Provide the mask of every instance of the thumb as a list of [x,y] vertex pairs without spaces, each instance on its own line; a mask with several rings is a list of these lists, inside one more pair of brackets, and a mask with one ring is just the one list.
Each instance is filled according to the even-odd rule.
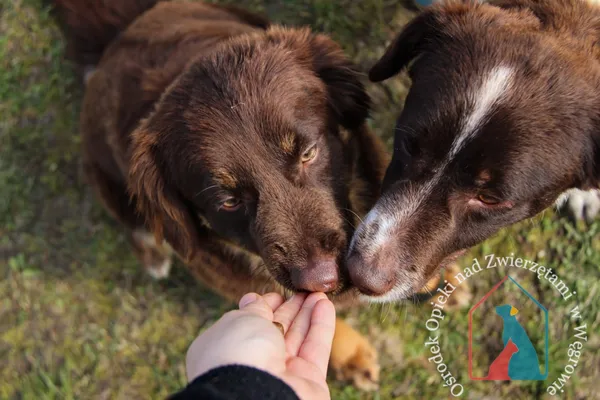
[[273,321],[273,312],[271,308],[267,302],[259,295],[255,293],[248,293],[241,298],[239,304],[241,310],[255,315],[263,318],[269,321]]

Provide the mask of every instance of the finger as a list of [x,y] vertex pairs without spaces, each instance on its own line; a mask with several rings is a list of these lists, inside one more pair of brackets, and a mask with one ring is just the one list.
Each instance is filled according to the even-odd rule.
[[260,296],[256,293],[251,292],[246,294],[240,299],[239,304],[239,308],[241,309],[247,305],[248,304],[256,300],[256,299]]
[[275,310],[273,320],[279,322],[283,326],[284,332],[288,332],[288,331],[301,308],[308,294],[302,293],[295,294],[278,308]]
[[321,371],[323,379],[326,377],[328,364],[332,347],[335,330],[335,309],[333,304],[329,299],[319,300],[314,306],[311,318],[309,331],[298,353],[298,357],[301,358],[314,365]]
[[297,356],[298,352],[308,333],[310,328],[312,311],[318,301],[327,298],[325,294],[319,292],[317,293],[311,293],[306,299],[302,305],[302,307],[298,313],[285,337],[287,354],[290,356]]
[[[301,395],[301,389],[298,385],[308,385],[312,387],[308,393],[312,393],[312,396],[305,396],[300,398],[308,398],[312,399],[319,398],[315,393],[324,391],[327,395],[328,389],[326,378],[322,376],[322,372],[314,365],[299,357],[292,357],[286,363],[286,375],[293,377],[289,380],[297,385],[292,387]],[[322,398],[331,399],[327,396]]]
[[263,300],[264,299],[271,309],[273,311],[277,310],[283,303],[284,301],[283,297],[280,294],[272,292],[273,293],[268,293],[262,296]]
[[273,312],[271,308],[267,302],[260,296],[254,293],[251,293],[244,296],[240,301],[240,311],[250,313],[271,321],[273,320]]

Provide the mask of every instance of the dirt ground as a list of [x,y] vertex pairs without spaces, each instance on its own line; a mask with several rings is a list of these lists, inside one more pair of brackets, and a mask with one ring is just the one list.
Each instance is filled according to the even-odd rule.
[[[191,279],[183,266],[179,265],[168,280],[157,282],[148,277],[137,264],[118,226],[108,217],[81,178],[77,114],[82,94],[80,83],[63,56],[64,42],[40,0],[0,0],[0,398],[29,399],[137,399],[162,398],[185,385],[184,356],[191,339],[230,306]],[[549,211],[541,216],[503,231],[460,260],[461,268],[471,266],[473,256],[516,254],[552,267],[577,294],[572,302],[564,302],[548,282],[535,280],[525,271],[510,272],[550,311],[549,381],[560,375],[568,359],[565,343],[571,341],[571,332],[578,323],[567,318],[573,304],[578,304],[589,336],[576,369],[560,398],[585,399],[600,398],[600,223],[575,225]],[[364,395],[345,383],[330,380],[333,399],[450,398],[424,344],[430,334],[424,327],[432,306],[407,304],[368,306],[349,312],[348,320],[369,337],[381,351],[383,370],[380,391]],[[310,25],[314,30],[330,33],[365,72],[382,52],[385,45],[413,14],[395,0],[306,0],[264,1],[250,0],[243,6],[266,13],[272,20],[287,25]],[[468,373],[467,346],[468,308],[447,313],[442,324],[440,339],[446,365],[465,387],[464,399],[522,399],[543,398],[548,382],[470,382]],[[383,84],[368,86],[376,108],[370,125],[391,145],[390,136],[410,81],[402,75]],[[509,269],[500,267],[468,281],[475,300],[480,299]],[[536,333],[532,339],[537,343],[545,338],[532,316],[526,326]],[[487,337],[476,336],[486,350],[494,350],[495,331]]]

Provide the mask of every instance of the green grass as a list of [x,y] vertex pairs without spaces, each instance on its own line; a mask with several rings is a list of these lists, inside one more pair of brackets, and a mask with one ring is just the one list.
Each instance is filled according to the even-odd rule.
[[[183,359],[188,345],[198,332],[231,307],[191,280],[181,265],[165,282],[153,282],[136,263],[118,226],[108,218],[81,177],[77,120],[82,91],[70,65],[63,60],[63,40],[39,0],[0,0],[0,361],[0,398],[41,399],[140,399],[165,397],[185,384]],[[600,223],[576,227],[548,211],[544,216],[507,229],[472,251],[471,256],[514,252],[557,269],[561,278],[576,288],[590,335],[586,348],[564,397],[578,399],[598,397],[600,372],[600,317]],[[332,394],[335,399],[449,398],[434,365],[427,362],[423,344],[428,334],[423,324],[432,307],[409,304],[365,307],[351,311],[347,317],[381,349],[383,370],[381,390],[377,394],[362,395],[352,387],[332,381]],[[382,52],[385,42],[412,16],[392,0],[304,0],[268,1],[250,0],[247,7],[266,12],[273,20],[290,25],[310,25],[316,30],[330,33],[365,71]],[[442,331],[444,356],[452,373],[469,389],[466,398],[498,398],[531,399],[544,392],[540,384],[468,383],[466,355],[467,310],[447,314]],[[551,312],[551,378],[566,361],[565,338],[572,325],[564,317],[569,309],[545,283],[538,285],[522,272],[518,277]],[[407,78],[401,77],[381,85],[369,86],[376,107],[372,127],[387,140],[406,93]],[[504,273],[494,269],[471,281],[475,299],[480,299]],[[471,265],[469,256],[464,258],[462,267]]]

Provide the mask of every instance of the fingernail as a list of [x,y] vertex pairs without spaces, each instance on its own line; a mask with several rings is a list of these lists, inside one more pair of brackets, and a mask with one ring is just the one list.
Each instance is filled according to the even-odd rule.
[[241,298],[239,304],[239,308],[242,309],[249,304],[252,303],[257,300],[259,296],[257,294],[253,293],[248,293]]

